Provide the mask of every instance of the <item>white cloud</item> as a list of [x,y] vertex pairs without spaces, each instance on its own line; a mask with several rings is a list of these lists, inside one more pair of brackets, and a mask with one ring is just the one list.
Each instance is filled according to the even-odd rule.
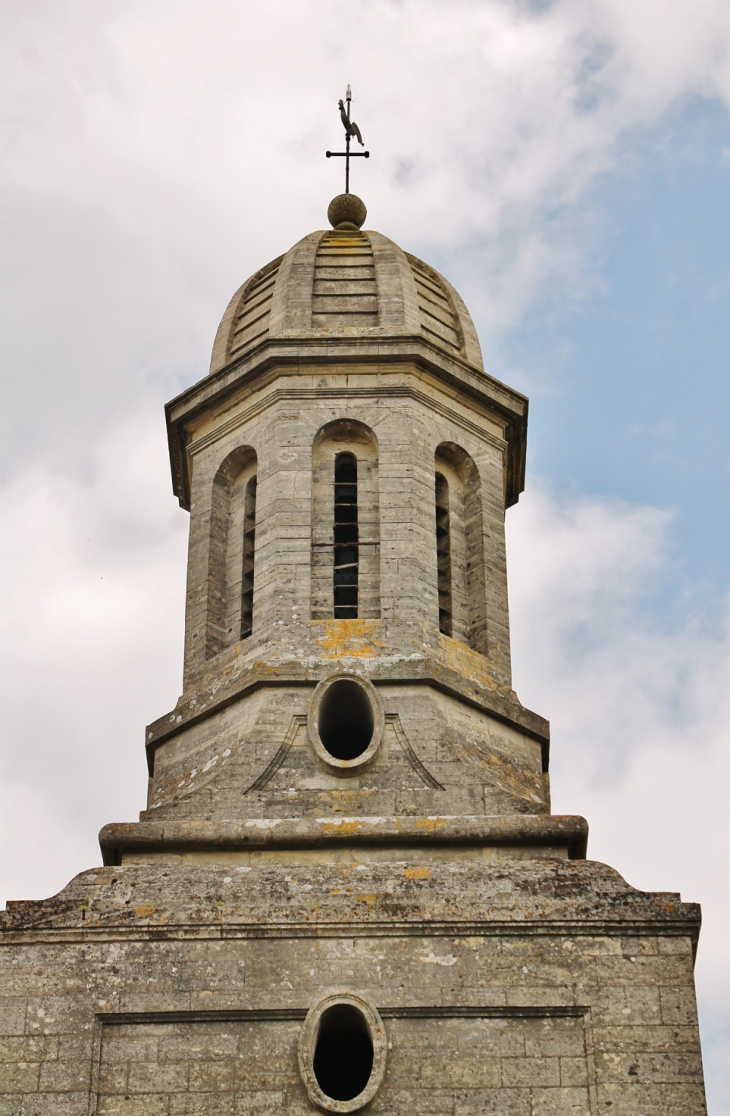
[[3,573],[0,601],[0,706],[3,711],[2,775],[0,789],[0,877],[4,899],[40,896],[57,891],[75,872],[100,861],[95,835],[106,821],[134,819],[145,803],[144,725],[173,706],[181,689],[182,633],[187,515],[177,509],[169,487],[162,432],[150,409],[142,409],[108,430],[102,443],[79,455],[75,472],[47,460],[19,471],[0,491],[0,521],[13,527],[0,535],[0,567]]
[[730,927],[730,836],[725,820],[730,771],[730,610],[725,602],[711,631],[690,619],[680,627],[660,627],[641,607],[668,558],[668,532],[673,517],[657,509],[605,503],[597,500],[559,501],[534,486],[508,517],[509,558],[515,684],[523,703],[551,719],[553,811],[585,815],[590,824],[589,856],[615,866],[633,886],[646,890],[681,891],[684,900],[702,902],[704,920],[696,971],[702,1023],[711,1041],[705,1055],[716,1096],[728,1097],[728,1079],[721,1047],[730,1032],[730,969],[726,955]]

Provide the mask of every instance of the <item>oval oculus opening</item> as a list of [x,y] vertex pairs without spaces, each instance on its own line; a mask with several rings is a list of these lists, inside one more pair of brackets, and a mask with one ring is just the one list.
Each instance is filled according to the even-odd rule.
[[319,1087],[326,1096],[337,1101],[351,1101],[366,1089],[372,1072],[374,1057],[373,1045],[367,1021],[361,1011],[350,1004],[336,1004],[326,1010],[321,1016],[313,1059],[313,1069]]
[[356,759],[365,752],[371,743],[375,726],[373,710],[370,699],[365,689],[354,680],[340,679],[333,682],[323,695],[319,709],[318,728],[323,747],[333,758],[343,761]]

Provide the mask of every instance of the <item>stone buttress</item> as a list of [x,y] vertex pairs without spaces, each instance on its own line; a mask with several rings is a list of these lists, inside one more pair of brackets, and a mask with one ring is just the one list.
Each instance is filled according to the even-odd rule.
[[485,373],[475,328],[460,296],[440,274],[379,233],[361,230],[356,202],[345,196],[336,228],[311,234],[248,280],[231,299],[216,336],[209,375],[167,405],[173,488],[190,515],[184,689],[175,709],[147,728],[148,802],[137,823],[107,825],[99,835],[105,866],[82,874],[51,900],[9,903],[0,927],[0,1116],[262,1116],[319,1111],[514,1116],[691,1116],[705,1112],[693,975],[700,909],[671,893],[638,893],[608,866],[586,860],[587,824],[550,813],[548,722],[523,707],[511,687],[504,517],[524,485],[527,400]]

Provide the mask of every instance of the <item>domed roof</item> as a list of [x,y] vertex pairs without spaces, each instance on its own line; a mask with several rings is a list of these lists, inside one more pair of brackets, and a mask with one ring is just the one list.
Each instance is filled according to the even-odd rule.
[[233,296],[219,327],[213,349],[210,370],[211,375],[271,339],[368,338],[372,339],[416,337],[445,354],[483,371],[480,346],[471,317],[458,293],[442,275],[376,231],[364,231],[351,224],[310,234],[246,281]]

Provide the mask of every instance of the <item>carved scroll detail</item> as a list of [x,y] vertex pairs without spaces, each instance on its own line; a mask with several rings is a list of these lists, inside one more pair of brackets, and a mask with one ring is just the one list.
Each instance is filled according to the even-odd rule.
[[261,790],[265,787],[282,764],[292,745],[299,728],[306,725],[307,719],[305,715],[293,715],[290,724],[283,741],[276,753],[265,769],[246,790],[244,794]]
[[392,725],[399,743],[409,762],[414,770],[428,788],[444,790],[443,786],[428,770],[418,757],[411,745],[404,730],[398,714],[385,714],[385,720]]

